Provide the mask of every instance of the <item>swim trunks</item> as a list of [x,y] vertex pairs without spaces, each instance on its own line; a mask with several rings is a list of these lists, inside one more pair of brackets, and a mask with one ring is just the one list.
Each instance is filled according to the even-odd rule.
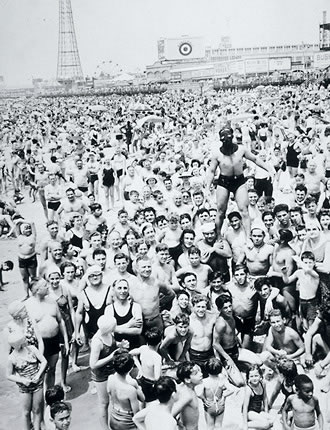
[[48,360],[50,357],[59,353],[60,349],[61,338],[60,333],[57,333],[56,335],[50,338],[43,338],[44,346],[44,357]]
[[18,257],[19,268],[23,268],[27,269],[31,268],[32,269],[37,267],[37,258],[36,254],[28,258],[24,258]]
[[225,176],[220,174],[218,180],[218,186],[222,187],[235,194],[240,187],[245,184],[246,180],[243,174],[235,176]]

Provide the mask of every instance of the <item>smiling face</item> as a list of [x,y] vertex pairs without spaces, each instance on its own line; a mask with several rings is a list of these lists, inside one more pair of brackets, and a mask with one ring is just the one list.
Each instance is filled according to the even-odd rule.
[[248,383],[253,386],[254,386],[258,385],[261,380],[261,375],[260,375],[258,370],[256,369],[252,369],[254,370],[250,370],[248,378]]
[[270,318],[270,322],[271,326],[274,330],[278,332],[282,332],[285,326],[284,327],[284,322],[283,318],[279,315],[278,316],[272,315]]
[[206,314],[207,306],[207,305],[206,301],[200,301],[194,305],[194,311],[197,317],[202,318],[204,318]]
[[120,300],[125,300],[128,298],[129,294],[129,288],[128,283],[124,280],[119,280],[114,286],[114,293],[116,298]]
[[138,263],[137,268],[138,266],[138,272],[142,278],[149,278],[151,274],[152,270],[151,262],[148,260],[139,260]]
[[59,287],[60,281],[60,274],[58,273],[51,273],[48,278],[49,283],[52,289],[57,289]]
[[179,336],[186,336],[189,330],[189,325],[184,323],[178,323],[176,326],[177,334],[178,332]]
[[181,309],[185,309],[187,308],[189,303],[189,299],[187,295],[185,294],[180,294],[178,297],[178,303]]

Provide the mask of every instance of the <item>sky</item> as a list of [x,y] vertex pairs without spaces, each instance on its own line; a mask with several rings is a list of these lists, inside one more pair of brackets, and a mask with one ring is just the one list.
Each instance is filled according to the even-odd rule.
[[[330,23],[330,0],[155,0],[71,0],[77,40],[84,76],[93,76],[103,63],[111,61],[126,72],[143,69],[157,60],[157,40],[162,37],[178,37],[182,35],[203,36],[207,46],[217,47],[222,36],[230,36],[233,47],[243,47],[304,43],[318,43],[319,33],[318,27],[322,20],[322,11],[327,10]],[[0,0],[0,76],[3,76],[7,85],[18,85],[31,83],[32,78],[52,79],[56,77],[58,34],[58,0]]]

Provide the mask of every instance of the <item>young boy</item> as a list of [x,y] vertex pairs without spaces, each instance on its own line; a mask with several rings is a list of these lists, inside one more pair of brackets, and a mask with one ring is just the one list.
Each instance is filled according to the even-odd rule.
[[166,328],[164,334],[164,338],[160,346],[160,352],[166,361],[176,361],[185,361],[189,359],[188,354],[190,347],[193,333],[189,326],[190,320],[188,314],[182,313],[175,317],[173,321],[175,325],[171,325]]
[[54,422],[51,418],[50,412],[52,405],[56,403],[56,402],[60,402],[64,400],[65,394],[62,386],[60,385],[54,385],[54,386],[46,390],[45,397],[46,407],[44,415],[44,421],[45,429],[48,430],[55,430],[56,428]]
[[198,430],[199,414],[199,409],[198,398],[195,389],[196,386],[202,383],[203,377],[202,372],[200,367],[192,362],[187,362],[187,361],[179,364],[177,371],[177,378],[181,383],[178,389],[178,400],[174,405],[172,411],[173,416],[177,416],[179,413],[183,425],[181,429],[188,430]]
[[313,253],[309,251],[302,252],[301,259],[294,256],[293,258],[296,262],[299,268],[290,276],[287,275],[287,267],[282,267],[283,281],[287,284],[291,283],[297,280],[297,289],[299,292],[299,298],[300,314],[302,318],[304,330],[307,330],[315,320],[317,311],[317,293],[319,285],[319,276],[314,269],[315,263],[315,257]]
[[0,264],[0,291],[4,291],[2,287],[8,283],[3,281],[2,272],[9,271],[13,270],[14,266],[13,262],[11,260],[7,260]]
[[66,430],[70,427],[71,419],[71,406],[67,403],[63,401],[58,401],[51,405],[50,412],[51,420],[54,424],[56,430]]
[[110,428],[115,429],[123,428],[123,422],[125,422],[126,428],[134,428],[133,415],[139,411],[139,401],[144,401],[144,397],[137,383],[129,374],[134,364],[134,359],[129,353],[123,350],[115,353],[113,359],[113,366],[116,374],[108,376],[107,389],[111,399],[110,424]]
[[162,376],[155,384],[155,391],[157,399],[160,403],[151,405],[137,413],[133,418],[133,421],[139,430],[154,430],[158,428],[162,430],[178,430],[177,423],[171,413],[174,402],[174,395],[176,392],[176,385],[173,379],[167,376]]
[[[161,357],[157,351],[162,339],[162,332],[157,328],[153,328],[146,331],[144,335],[147,345],[142,345],[141,347],[131,350],[130,353],[134,357],[134,361],[141,375],[139,382],[145,397],[145,402],[151,402],[156,400],[154,389],[154,385],[161,375]],[[139,360],[136,358],[139,357]]]
[[[284,430],[289,430],[293,428],[293,430],[312,430],[316,428],[315,415],[317,416],[319,430],[324,430],[323,417],[320,408],[318,399],[313,394],[314,389],[312,380],[306,375],[300,374],[295,379],[296,393],[289,396],[284,406],[282,413],[282,417]],[[288,422],[288,411],[293,410],[293,427]]]

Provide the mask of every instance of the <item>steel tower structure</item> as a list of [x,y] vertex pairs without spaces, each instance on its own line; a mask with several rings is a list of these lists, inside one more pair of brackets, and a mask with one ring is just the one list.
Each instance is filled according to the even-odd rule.
[[64,84],[71,84],[76,81],[83,79],[82,69],[78,49],[74,26],[71,3],[71,0],[59,0],[59,28],[58,51],[57,76],[57,81]]

